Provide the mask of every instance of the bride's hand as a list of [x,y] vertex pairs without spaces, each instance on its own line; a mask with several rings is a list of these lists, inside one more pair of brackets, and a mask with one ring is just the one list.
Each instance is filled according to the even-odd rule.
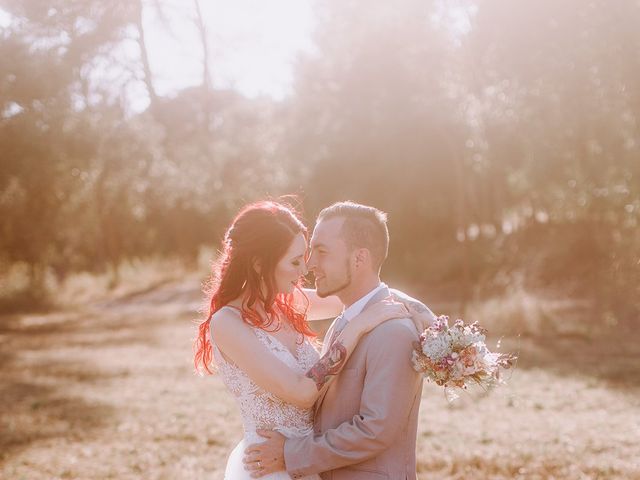
[[382,323],[389,320],[397,318],[409,318],[410,314],[406,307],[401,303],[395,301],[390,297],[372,305],[351,320],[356,323],[362,335],[368,333]]
[[435,314],[423,303],[421,301],[417,300],[398,290],[391,289],[392,297],[395,301],[400,302],[408,309],[409,315],[418,333],[420,334],[432,324],[437,318]]
[[429,310],[422,312],[417,312],[409,311],[410,315],[409,315],[415,326],[419,334],[420,334],[426,329],[434,322],[437,317]]

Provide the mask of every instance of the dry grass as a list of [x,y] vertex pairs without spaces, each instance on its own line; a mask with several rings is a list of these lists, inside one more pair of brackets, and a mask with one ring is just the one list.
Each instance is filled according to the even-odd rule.
[[592,302],[585,300],[580,301],[569,298],[558,298],[548,295],[536,294],[521,287],[514,287],[509,289],[504,293],[491,298],[473,302],[465,308],[464,318],[472,321],[477,320],[486,328],[495,335],[515,336],[519,335],[526,336],[555,335],[587,339],[606,332],[606,322],[596,321],[590,317],[594,311]]
[[118,268],[118,284],[113,285],[113,274],[108,272],[98,275],[85,272],[75,273],[66,278],[62,284],[55,286],[59,303],[66,306],[79,306],[94,302],[106,297],[119,298],[129,295],[135,295],[145,291],[149,291],[167,283],[175,281],[188,275],[188,271],[181,259],[157,258],[156,259],[134,260],[123,262]]
[[[45,269],[43,286],[46,291],[46,297],[43,291],[39,297],[30,290],[29,267],[24,263],[0,264],[0,311],[12,313],[16,312],[33,311],[34,307],[46,310],[54,306],[58,308],[77,308],[106,299],[132,297],[156,289],[161,286],[194,275],[194,266],[187,267],[183,259],[166,257],[135,259],[123,261],[115,271],[107,270],[102,273],[82,272],[74,272],[59,280],[51,268]],[[210,272],[210,260],[216,256],[211,249],[201,248],[195,267],[198,275],[205,276]]]
[[[221,479],[226,456],[241,436],[240,419],[232,400],[218,377],[201,378],[193,375],[191,364],[192,319],[200,302],[197,277],[184,280],[68,313],[4,316],[0,322],[0,366],[2,375],[0,427],[0,477],[10,479],[106,479]],[[640,344],[635,338],[626,341],[564,337],[529,337],[522,341],[507,335],[502,350],[519,350],[521,359],[507,386],[489,393],[474,392],[449,405],[438,387],[425,385],[419,431],[419,471],[421,479],[623,479],[640,478],[640,451],[637,444],[640,433]],[[498,305],[485,305],[487,316],[496,317]]]

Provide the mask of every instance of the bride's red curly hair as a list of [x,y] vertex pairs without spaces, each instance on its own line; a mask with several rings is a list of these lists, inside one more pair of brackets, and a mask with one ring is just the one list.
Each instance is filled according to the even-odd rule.
[[[210,320],[214,313],[236,298],[243,298],[241,311],[243,320],[250,325],[265,330],[277,330],[278,326],[272,327],[278,313],[282,311],[296,331],[308,337],[316,337],[315,333],[310,329],[306,320],[306,311],[299,311],[294,307],[293,294],[284,294],[276,291],[275,268],[288,249],[296,235],[303,233],[306,239],[308,235],[307,229],[290,206],[274,201],[262,201],[246,205],[238,214],[225,234],[220,258],[214,266],[209,288],[207,293],[210,297],[208,314],[199,325],[198,334],[194,342],[194,363],[197,372],[214,373],[211,369],[213,354],[210,338]],[[266,312],[266,316],[260,316],[255,307],[259,306]],[[254,267],[257,260],[261,266],[259,273]]]

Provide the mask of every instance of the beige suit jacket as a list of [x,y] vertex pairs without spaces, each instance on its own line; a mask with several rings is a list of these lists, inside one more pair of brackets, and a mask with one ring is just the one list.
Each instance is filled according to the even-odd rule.
[[[397,480],[416,480],[416,446],[417,424],[422,387],[422,377],[412,368],[411,357],[414,342],[419,338],[411,319],[396,319],[383,323],[361,339],[342,371],[331,383],[324,396],[317,403],[315,421],[315,434],[285,441],[285,460],[287,471],[294,479],[313,474],[320,473],[323,480],[375,480],[390,479]],[[389,296],[389,290],[385,288],[376,294],[364,308]],[[332,325],[325,338],[329,338],[333,329]]]

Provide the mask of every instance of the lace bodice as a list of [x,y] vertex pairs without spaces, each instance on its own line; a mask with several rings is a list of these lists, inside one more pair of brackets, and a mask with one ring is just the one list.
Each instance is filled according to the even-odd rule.
[[[214,357],[227,389],[234,395],[241,412],[245,434],[254,434],[257,429],[277,430],[289,437],[303,435],[309,432],[313,426],[313,414],[311,409],[304,409],[283,401],[271,393],[261,388],[252,381],[247,374],[234,364],[226,361],[214,342],[212,342]],[[254,333],[263,345],[279,359],[292,369],[300,373],[305,373],[318,361],[319,354],[307,338],[297,345],[295,357],[277,338],[258,328],[253,328]],[[240,313],[234,310],[236,314]]]

